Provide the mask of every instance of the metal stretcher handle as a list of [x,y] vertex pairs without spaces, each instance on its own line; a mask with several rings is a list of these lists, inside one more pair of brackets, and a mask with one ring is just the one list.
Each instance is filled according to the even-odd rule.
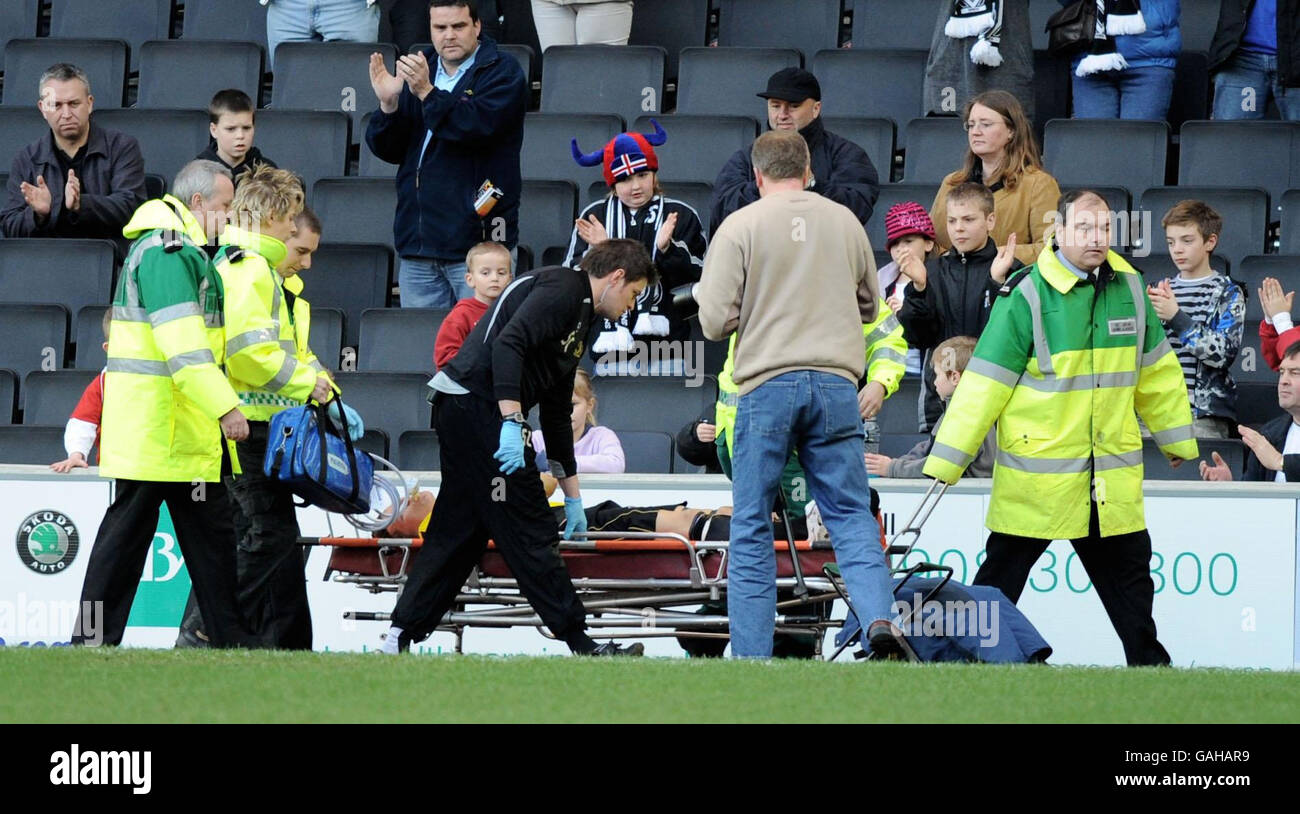
[[[898,530],[889,542],[887,555],[901,555],[900,569],[894,569],[893,574],[902,570],[901,564],[907,557],[918,542],[922,528],[950,486],[938,480],[933,481],[902,530]],[[898,543],[900,539],[910,534],[910,541],[905,545]]]
[[673,540],[679,542],[685,549],[691,563],[689,573],[691,587],[703,587],[704,568],[700,552],[690,540],[679,534],[668,532],[628,532],[581,532],[573,535],[573,540],[561,540],[561,548],[582,550],[581,541],[589,541],[593,543],[589,550],[596,550],[595,542],[601,540],[631,539],[636,540]]

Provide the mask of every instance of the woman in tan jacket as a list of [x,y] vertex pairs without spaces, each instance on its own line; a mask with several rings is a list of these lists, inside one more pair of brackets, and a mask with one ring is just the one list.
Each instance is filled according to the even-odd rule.
[[994,193],[996,222],[991,234],[996,244],[1004,245],[1012,232],[1017,236],[1016,258],[1028,265],[1034,263],[1044,244],[1060,194],[1056,180],[1043,169],[1032,128],[1017,98],[1006,91],[994,90],[977,95],[967,103],[963,116],[969,144],[963,167],[944,178],[930,212],[936,232],[937,243],[945,250],[951,246],[947,230],[946,198],[951,188],[968,181],[983,183]]

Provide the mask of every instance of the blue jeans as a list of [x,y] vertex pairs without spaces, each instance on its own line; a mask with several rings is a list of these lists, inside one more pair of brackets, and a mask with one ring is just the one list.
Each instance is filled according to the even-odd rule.
[[377,42],[380,12],[378,3],[367,8],[366,0],[270,0],[267,10],[267,33],[268,67],[273,68],[275,49],[282,42],[332,40],[366,42]]
[[400,258],[398,279],[400,291],[400,303],[402,307],[433,308],[451,308],[461,299],[475,296],[466,281],[467,266],[465,262],[443,261],[425,258],[404,258]]
[[807,478],[809,491],[821,510],[855,614],[866,630],[873,621],[891,617],[892,583],[879,541],[879,526],[870,511],[868,476],[863,461],[863,434],[854,382],[833,374],[807,370],[780,374],[740,397],[735,425],[732,535],[727,576],[732,656],[739,658],[771,658],[776,612],[776,560],[771,512],[790,449],[796,448]]
[[1276,57],[1247,51],[1237,51],[1214,76],[1214,94],[1212,118],[1218,120],[1260,119],[1267,112],[1270,95],[1276,103],[1283,120],[1300,121],[1300,88],[1283,88],[1279,81]]
[[1152,66],[1132,68],[1120,71],[1105,71],[1081,77],[1072,74],[1074,109],[1074,117],[1082,119],[1114,118],[1144,120],[1166,120],[1171,100],[1175,73],[1172,68]]

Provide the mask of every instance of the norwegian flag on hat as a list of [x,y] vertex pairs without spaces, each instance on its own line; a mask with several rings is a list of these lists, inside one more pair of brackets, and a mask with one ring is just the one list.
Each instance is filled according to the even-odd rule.
[[650,119],[655,129],[654,134],[623,133],[616,136],[601,150],[586,154],[582,153],[575,139],[571,140],[571,148],[574,159],[579,165],[587,167],[603,165],[603,172],[606,183],[611,186],[621,179],[643,171],[658,171],[658,161],[653,147],[666,143],[666,133],[656,120]]

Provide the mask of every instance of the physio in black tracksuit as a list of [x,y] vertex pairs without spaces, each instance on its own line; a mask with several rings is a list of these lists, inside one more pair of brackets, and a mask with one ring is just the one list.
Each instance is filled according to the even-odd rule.
[[586,253],[581,271],[559,266],[546,267],[522,275],[509,285],[466,339],[458,353],[433,380],[434,425],[439,436],[442,482],[423,544],[396,607],[383,649],[394,653],[428,637],[446,614],[491,539],[503,556],[521,590],[551,632],[577,653],[615,654],[621,650],[611,643],[599,647],[585,632],[585,612],[554,545],[555,523],[536,466],[525,415],[538,404],[550,467],[566,497],[567,536],[586,530],[570,427],[571,399],[575,373],[594,317],[618,319],[656,277],[646,249],[637,241],[612,239]]

